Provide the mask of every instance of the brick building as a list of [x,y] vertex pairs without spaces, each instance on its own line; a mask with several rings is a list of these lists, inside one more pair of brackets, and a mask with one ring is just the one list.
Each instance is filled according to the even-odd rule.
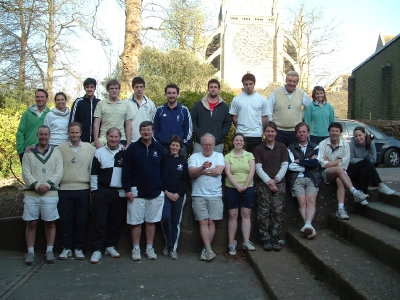
[[380,35],[378,40],[376,52],[353,70],[348,82],[348,117],[352,119],[371,119],[394,120],[400,120],[400,35],[393,37]]

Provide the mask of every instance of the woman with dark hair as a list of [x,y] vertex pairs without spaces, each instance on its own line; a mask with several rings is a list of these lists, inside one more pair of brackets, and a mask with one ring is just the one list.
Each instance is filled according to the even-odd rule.
[[62,92],[58,92],[55,96],[55,102],[56,106],[46,116],[43,125],[49,126],[51,135],[49,143],[53,146],[57,146],[64,142],[69,140],[68,132],[68,128],[70,112],[69,108],[66,106],[67,98],[66,94]]
[[229,211],[228,234],[229,243],[228,247],[230,255],[235,255],[237,244],[235,237],[237,229],[237,223],[239,208],[242,219],[241,225],[243,237],[243,244],[242,246],[244,250],[255,250],[253,243],[249,241],[251,228],[251,222],[250,217],[251,213],[251,209],[255,196],[253,184],[253,178],[255,171],[255,160],[253,154],[244,150],[245,146],[245,136],[241,133],[236,133],[233,138],[233,150],[229,153],[225,155],[225,172],[226,176],[225,183],[225,193],[227,206]]
[[164,256],[169,256],[173,261],[178,259],[177,249],[179,240],[183,208],[186,201],[186,192],[189,184],[188,165],[186,160],[183,155],[180,155],[179,152],[184,145],[182,139],[177,135],[173,135],[169,142],[169,146],[170,152],[167,156],[167,161],[166,159],[168,176],[167,189],[165,193],[164,203],[161,224],[166,242],[163,252]]
[[333,108],[327,101],[327,100],[324,88],[320,86],[315,86],[313,90],[312,95],[313,103],[307,106],[305,110],[304,118],[304,122],[310,127],[310,141],[314,143],[319,144],[323,140],[329,137],[328,127],[330,123],[334,122],[335,117]]
[[378,191],[387,195],[391,195],[396,192],[385,185],[380,178],[378,173],[375,168],[374,164],[376,163],[376,150],[374,142],[366,131],[364,127],[358,126],[353,130],[354,136],[350,142],[350,163],[347,172],[353,183],[357,184],[362,192],[367,193],[369,183],[374,187],[378,186]]

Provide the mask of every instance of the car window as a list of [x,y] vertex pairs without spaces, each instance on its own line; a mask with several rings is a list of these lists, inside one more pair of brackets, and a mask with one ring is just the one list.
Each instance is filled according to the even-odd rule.
[[346,122],[348,135],[349,137],[353,137],[354,136],[354,132],[353,134],[355,128],[359,126],[361,126],[366,127],[362,125],[363,124],[352,122]]

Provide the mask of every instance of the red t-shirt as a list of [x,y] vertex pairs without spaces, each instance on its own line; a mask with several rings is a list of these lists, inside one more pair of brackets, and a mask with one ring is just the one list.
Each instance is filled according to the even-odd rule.
[[218,101],[214,103],[211,103],[211,102],[207,100],[210,108],[210,112],[212,116],[212,114],[214,109],[217,105],[218,103]]

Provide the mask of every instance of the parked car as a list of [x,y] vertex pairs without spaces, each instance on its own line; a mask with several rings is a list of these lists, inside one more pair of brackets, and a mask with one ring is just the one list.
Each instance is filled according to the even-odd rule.
[[343,128],[343,132],[342,137],[349,142],[353,135],[354,127],[361,126],[365,127],[366,131],[372,136],[376,146],[377,157],[376,164],[384,164],[388,167],[398,167],[400,162],[400,141],[392,137],[386,135],[375,128],[369,125],[367,125],[358,121],[346,119],[336,119],[336,121],[342,124]]

